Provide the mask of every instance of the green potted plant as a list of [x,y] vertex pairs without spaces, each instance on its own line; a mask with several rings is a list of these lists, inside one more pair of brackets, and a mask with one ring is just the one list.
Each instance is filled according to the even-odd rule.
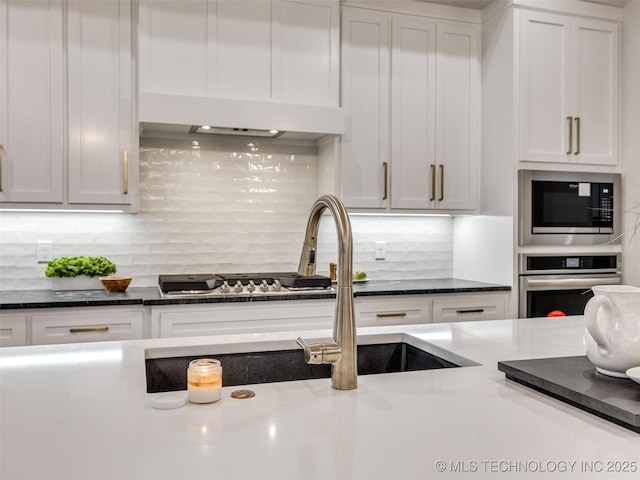
[[84,290],[101,289],[99,277],[110,275],[116,272],[116,265],[104,257],[94,257],[78,256],[76,257],[64,257],[56,258],[48,263],[45,273],[46,276],[52,278],[53,290]]

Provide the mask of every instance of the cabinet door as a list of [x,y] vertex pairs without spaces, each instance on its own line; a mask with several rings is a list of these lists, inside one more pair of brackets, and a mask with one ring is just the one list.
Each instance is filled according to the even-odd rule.
[[88,309],[77,308],[67,309],[60,313],[45,312],[32,314],[32,344],[36,345],[43,344],[53,344],[137,339],[143,338],[145,314],[143,309],[109,309],[92,307]]
[[519,155],[521,161],[566,162],[570,160],[569,130],[572,126],[571,113],[567,110],[569,101],[570,81],[568,64],[570,57],[570,20],[566,16],[526,11],[521,11],[520,16],[520,43],[519,74],[520,102],[519,125]]
[[215,70],[209,71],[209,66],[214,64],[209,39],[211,34],[215,33],[215,0],[195,0],[191,1],[169,0],[163,1],[139,0],[139,40],[140,90],[144,92],[165,93],[178,93],[186,95],[202,95],[209,92],[215,92]]
[[455,210],[462,209],[472,210],[477,207],[479,144],[480,129],[479,124],[480,111],[479,106],[479,31],[477,27],[443,22],[438,24],[437,37],[436,129],[435,141],[436,149],[436,191],[431,191],[431,198],[435,198],[438,208]]
[[[578,163],[587,164],[616,165],[618,161],[618,147],[619,129],[618,125],[619,109],[618,75],[619,69],[619,27],[616,23],[587,19],[574,19],[572,59],[574,66],[572,70],[576,75],[575,87],[573,91],[573,107],[571,113],[574,118],[574,145],[573,156]],[[580,119],[577,126],[576,118]]]
[[303,300],[305,301],[279,301],[259,302],[251,305],[227,304],[209,304],[153,307],[151,312],[152,320],[152,337],[169,338],[178,337],[212,335],[274,332],[279,331],[321,329],[328,329],[332,327],[335,308],[335,300],[315,301]]
[[216,95],[228,98],[259,99],[268,100],[272,95],[271,70],[271,2],[258,0],[243,2],[218,0],[216,7],[215,28],[212,29],[213,38],[209,38],[214,54],[215,63],[209,66],[209,73],[215,76]]
[[24,202],[63,203],[64,66],[63,37],[63,12],[62,1],[45,1],[1,0],[0,5],[0,202]]
[[129,192],[135,179],[133,175],[137,157],[133,138],[132,99],[131,0],[109,1],[69,1],[67,17],[68,34],[68,199],[70,204],[131,204]]
[[448,295],[444,297],[433,299],[433,311],[432,318],[434,323],[443,322],[472,321],[483,320],[506,319],[506,294],[463,294],[461,295]]
[[0,313],[0,347],[11,346],[22,346],[27,345],[27,315],[22,315]]
[[300,104],[339,106],[339,84],[340,50],[339,41],[340,15],[339,2],[335,0],[281,0],[274,3],[272,19],[273,31],[272,61],[273,69],[273,99]]
[[357,327],[380,326],[430,323],[430,299],[426,296],[390,296],[388,297],[359,297],[355,299],[355,306],[357,322]]
[[391,206],[395,208],[422,209],[435,207],[436,194],[432,190],[432,183],[434,179],[436,159],[436,25],[434,21],[401,16],[392,19],[391,82],[391,159]]
[[342,19],[342,64],[343,68],[342,101],[349,119],[342,143],[341,174],[342,186],[342,200],[347,207],[380,208],[388,205],[390,163],[389,154],[389,97],[390,61],[389,57],[390,39],[390,21],[388,15],[376,12],[353,10],[344,8]]

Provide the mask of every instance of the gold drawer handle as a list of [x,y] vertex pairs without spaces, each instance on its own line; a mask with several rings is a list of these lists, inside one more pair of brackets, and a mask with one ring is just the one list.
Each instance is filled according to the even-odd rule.
[[2,186],[2,169],[3,151],[3,146],[4,145],[0,144],[0,192],[2,192],[3,191]]
[[435,201],[436,195],[436,167],[435,163],[430,165],[431,183],[431,195],[430,200],[431,202]]
[[439,167],[440,173],[440,195],[438,199],[439,203],[440,202],[444,200],[444,165],[440,163]]
[[572,144],[573,138],[573,117],[569,116],[567,118],[569,130],[568,135],[569,142],[568,149],[566,153],[568,155],[572,154],[573,146],[573,142]]
[[383,162],[384,180],[384,191],[382,200],[387,200],[388,196],[388,164],[387,162]]
[[91,327],[71,328],[69,329],[70,333],[89,333],[106,332],[110,331],[108,326],[103,326],[101,327]]
[[460,314],[473,313],[484,313],[484,308],[479,308],[475,309],[458,309],[457,308],[456,313]]
[[576,155],[580,154],[580,153],[581,145],[580,147],[581,141],[580,135],[581,133],[580,122],[580,118],[579,117],[575,117],[576,129],[576,150],[574,154]]
[[406,312],[389,312],[387,313],[378,313],[377,312],[376,317],[380,318],[395,317],[405,317],[407,316]]
[[123,183],[123,194],[127,195],[128,193],[129,176],[128,172],[129,166],[128,155],[128,151],[124,149],[123,156],[123,176],[124,174]]

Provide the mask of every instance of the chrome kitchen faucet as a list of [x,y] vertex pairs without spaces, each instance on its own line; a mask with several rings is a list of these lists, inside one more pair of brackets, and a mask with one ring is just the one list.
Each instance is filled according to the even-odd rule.
[[299,265],[298,273],[307,276],[314,275],[316,270],[316,253],[319,224],[324,210],[329,209],[335,220],[338,239],[338,265],[336,307],[333,325],[333,341],[328,343],[308,344],[299,336],[297,342],[304,350],[305,361],[309,364],[332,364],[332,388],[340,390],[349,390],[357,388],[357,345],[352,280],[353,241],[350,221],[344,205],[333,195],[324,195],[317,200],[311,208]]

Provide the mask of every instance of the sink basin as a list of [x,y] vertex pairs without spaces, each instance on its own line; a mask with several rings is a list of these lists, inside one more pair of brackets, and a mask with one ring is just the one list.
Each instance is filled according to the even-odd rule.
[[[239,353],[216,353],[216,347],[210,347],[210,354],[201,349],[198,355],[179,355],[149,359],[149,353],[145,360],[146,368],[147,392],[151,393],[186,390],[186,372],[190,361],[197,358],[210,357],[218,359],[223,367],[223,386],[233,386],[325,378],[331,378],[331,365],[309,365],[305,363],[302,350],[298,348],[269,351],[258,351]],[[403,341],[358,345],[358,375],[364,375],[460,367],[462,366],[434,355]],[[152,357],[159,357],[155,352]],[[472,362],[466,365],[476,364]]]

